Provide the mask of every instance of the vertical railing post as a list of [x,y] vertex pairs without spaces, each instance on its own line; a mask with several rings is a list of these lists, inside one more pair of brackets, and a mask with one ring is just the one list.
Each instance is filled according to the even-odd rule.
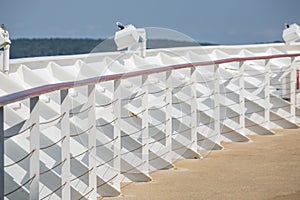
[[191,84],[190,88],[191,94],[191,132],[191,139],[192,143],[190,148],[196,152],[197,152],[197,99],[196,82],[196,69],[197,68],[194,67],[190,68],[190,72]]
[[[120,177],[120,169],[121,171],[120,165],[121,157],[120,159],[121,145],[121,140],[120,135],[121,137],[121,131],[120,127],[121,123],[120,124],[121,116],[121,79],[117,80],[114,80],[114,91],[113,102],[115,102],[113,105],[113,111],[115,116],[114,129],[114,137],[115,139],[113,148],[114,156],[115,160],[114,158],[113,166],[115,170],[118,174],[118,180]],[[120,190],[120,182],[118,181],[114,181],[114,184],[116,188]]]
[[266,128],[270,128],[270,108],[271,110],[270,101],[270,72],[271,74],[270,65],[270,60],[268,59],[266,60],[265,71],[265,86],[264,90],[265,110],[264,116],[265,120],[265,126]]
[[31,97],[30,100],[30,116],[29,120],[32,125],[32,127],[30,131],[30,151],[28,152],[33,152],[30,158],[30,167],[29,178],[33,178],[30,184],[30,200],[38,200],[39,198],[39,183],[40,169],[39,158],[40,138],[40,134],[39,117],[40,113],[39,102],[39,98],[38,96],[36,97]]
[[148,174],[149,170],[149,132],[148,113],[148,83],[148,75],[143,75],[142,78],[142,90],[143,94],[142,105],[144,111],[142,117],[142,162],[144,163],[142,168],[144,173],[147,174]]
[[297,121],[296,118],[296,76],[297,70],[296,68],[295,57],[292,57],[291,60],[291,64],[290,69],[291,67],[290,84],[290,103],[291,101],[290,110],[290,114],[291,112],[293,122],[297,123],[295,122]]
[[4,144],[4,108],[2,105],[0,108],[0,157],[0,176],[0,199],[4,199],[4,182],[5,184],[4,177]]
[[89,169],[91,170],[89,174],[89,187],[94,188],[91,193],[89,197],[89,198],[94,199],[98,198],[97,197],[97,189],[96,191],[97,185],[97,178],[96,171],[97,173],[96,164],[96,124],[95,103],[95,85],[88,85],[88,106],[90,106],[90,108],[88,112],[88,127],[90,127],[91,128],[88,135],[88,139],[89,159]]
[[6,45],[4,48],[3,55],[3,71],[4,73],[8,73],[9,72],[9,68],[10,54],[10,45]]
[[65,184],[65,185],[62,189],[62,199],[69,200],[71,199],[70,180],[71,171],[70,170],[70,119],[69,115],[70,105],[70,99],[67,88],[66,90],[60,90],[60,111],[63,116],[60,123],[61,123],[61,137],[64,138],[61,143],[61,158],[64,163],[62,166],[61,171],[61,185]]
[[171,156],[172,148],[172,89],[173,91],[172,84],[172,71],[167,71],[166,74],[166,104],[167,104],[166,108],[166,112],[165,117],[166,123],[165,128],[166,126],[166,146],[169,152],[168,155],[167,160],[170,161],[172,160]]
[[242,61],[243,62],[239,62],[239,85],[240,89],[239,94],[239,100],[240,112],[239,121],[242,134],[243,132],[244,134],[245,126],[245,100],[244,95],[245,91],[244,82],[244,62]]
[[[214,117],[214,135],[216,136],[220,134],[221,133],[220,126],[220,81],[219,66],[220,65],[216,64],[214,66],[214,81],[215,79],[214,88],[214,109],[213,113]],[[219,141],[215,141],[213,142],[217,142]]]

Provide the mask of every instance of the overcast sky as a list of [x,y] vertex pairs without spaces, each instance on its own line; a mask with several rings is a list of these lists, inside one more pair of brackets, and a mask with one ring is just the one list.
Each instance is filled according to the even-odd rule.
[[131,23],[138,27],[160,27],[172,29],[183,33],[198,41],[205,42],[210,42],[222,44],[239,44],[244,43],[267,42],[277,40],[281,40],[282,29],[285,22],[300,24],[300,0],[199,0],[2,0],[1,5],[0,22],[5,24],[12,38],[54,38],[58,37],[63,38],[69,37],[74,38],[103,38],[112,36],[117,29],[114,22],[119,21],[125,24]]

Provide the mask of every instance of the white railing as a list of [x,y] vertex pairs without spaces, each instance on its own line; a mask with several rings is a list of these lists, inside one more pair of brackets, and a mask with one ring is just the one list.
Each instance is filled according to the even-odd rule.
[[[12,199],[17,196],[27,194],[29,199],[36,199],[59,198],[67,200],[73,197],[94,199],[98,196],[117,196],[120,191],[120,182],[125,178],[135,181],[150,181],[149,172],[158,169],[170,168],[175,158],[199,158],[204,156],[203,151],[221,148],[220,140],[241,141],[248,141],[246,135],[254,132],[260,134],[272,134],[271,127],[293,128],[299,119],[299,107],[296,103],[296,74],[298,67],[295,58],[300,56],[300,54],[283,54],[278,55],[223,59],[212,61],[182,64],[125,73],[109,75],[81,80],[47,85],[18,92],[0,97],[0,156],[0,194],[1,198]],[[17,102],[25,107],[29,117],[14,124],[9,117],[10,112],[8,106]],[[40,97],[45,94],[49,95],[58,107],[58,115],[51,118],[42,122],[41,117],[45,115],[45,104]],[[110,102],[99,103],[97,85],[109,82],[113,87]],[[282,71],[273,71],[271,61],[279,58],[290,58],[290,65]],[[220,66],[227,63],[237,63],[238,67],[231,77],[222,75]],[[123,86],[124,80],[135,85],[141,89],[128,98]],[[212,70],[212,76],[210,80],[206,77],[199,79],[198,75],[204,66],[210,66]],[[21,145],[19,153],[15,158],[7,151],[12,149],[5,147],[15,142]],[[246,62],[262,60],[265,64],[264,70],[257,70]],[[69,91],[76,87],[85,98],[77,99],[71,95]],[[76,133],[72,132],[78,120],[83,123],[87,119],[85,128],[80,128]],[[276,74],[285,77],[284,87],[273,80]],[[151,81],[154,77],[162,83],[164,87],[153,87]],[[150,100],[157,99],[163,94],[165,97],[154,106]],[[61,152],[54,157],[58,159],[53,161],[54,151],[50,148],[56,148]],[[15,174],[23,178],[12,180],[6,178]],[[181,80],[177,78],[175,73],[184,74],[186,78]],[[41,131],[52,127],[51,131],[47,131],[48,136],[44,137]],[[56,185],[47,182],[52,176],[56,181]],[[113,111],[110,117],[100,113]],[[127,120],[141,120],[135,124]],[[132,78],[139,78],[139,81],[132,81]],[[79,138],[85,141],[79,145]],[[223,109],[227,109],[225,117]],[[48,144],[40,143],[47,140]],[[132,102],[140,99],[139,103]],[[208,92],[202,91],[205,87]],[[250,81],[256,79],[257,83]],[[26,167],[22,162],[28,163]],[[55,135],[55,130],[60,133]]]

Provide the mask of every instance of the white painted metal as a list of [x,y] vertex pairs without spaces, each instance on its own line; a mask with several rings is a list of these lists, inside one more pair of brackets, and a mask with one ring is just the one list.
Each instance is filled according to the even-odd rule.
[[64,162],[61,169],[61,184],[65,185],[62,189],[61,199],[71,200],[71,193],[70,176],[71,172],[70,169],[71,167],[70,158],[70,117],[69,113],[70,107],[71,102],[69,96],[69,91],[67,90],[61,90],[60,93],[60,114],[63,115],[63,116],[60,123],[61,129],[61,137],[64,138],[61,142],[61,161]]
[[167,71],[165,76],[166,82],[166,103],[165,122],[165,145],[167,149],[167,161],[172,162],[172,158],[173,159],[171,154],[172,148],[172,132],[173,134],[172,125],[172,84],[172,71]]
[[[297,74],[295,58],[291,58],[291,63],[290,84],[290,96],[289,94],[291,104],[290,107],[290,112],[292,116],[292,122],[296,123],[296,72]],[[300,32],[299,33],[300,35]]]
[[264,112],[265,126],[268,128],[270,128],[270,111],[271,107],[270,102],[270,74],[271,76],[270,67],[270,61],[268,60],[266,60],[265,73],[264,88],[264,92],[265,114]]
[[284,30],[282,35],[283,39],[286,43],[299,42],[300,40],[300,26],[295,23],[294,24],[288,25],[288,27]]
[[113,103],[114,101],[113,107],[114,121],[115,119],[113,130],[113,138],[115,139],[113,147],[113,159],[114,157],[113,164],[113,168],[118,175],[118,176],[114,182],[113,180],[113,185],[118,189],[120,189],[120,182],[119,178],[121,169],[121,143],[121,129],[120,131],[121,125],[121,81],[123,80],[115,80],[114,83],[113,88],[114,86],[114,90]]
[[10,45],[6,45],[4,48],[3,55],[3,71],[4,73],[8,73],[9,71],[9,62],[10,58],[9,60],[10,56]]
[[149,123],[148,112],[149,106],[148,100],[149,86],[148,75],[144,75],[143,77],[142,75],[142,95],[143,93],[142,102],[142,110],[144,110],[143,114],[142,115],[142,136],[141,134],[142,140],[142,164],[143,162],[141,169],[146,175],[149,175]]
[[213,92],[214,100],[213,108],[214,124],[214,137],[216,138],[220,136],[221,130],[221,126],[220,103],[220,78],[219,65],[215,64],[217,65],[214,65],[214,77],[213,75],[214,83],[214,88]]
[[[5,156],[4,147],[4,134],[0,134],[0,167],[1,167],[0,172],[0,197],[4,197],[4,186],[5,182],[4,178],[5,174],[4,161],[4,154]],[[1,107],[0,110],[0,129],[1,133],[4,133],[4,107]]]
[[32,154],[30,158],[30,169],[29,176],[32,180],[30,184],[30,198],[31,200],[35,200],[39,199],[39,191],[40,178],[39,180],[40,174],[40,162],[39,164],[40,158],[39,159],[40,151],[40,123],[39,118],[40,114],[39,101],[39,97],[32,97],[34,98],[30,98],[30,124],[32,124],[32,127],[30,131],[30,152],[32,152]]
[[188,87],[190,87],[191,97],[191,111],[190,109],[191,115],[191,120],[190,124],[191,134],[191,141],[192,143],[190,148],[194,151],[197,152],[198,147],[197,144],[197,126],[198,128],[197,120],[198,122],[197,115],[197,95],[196,84],[197,80],[196,73],[196,69],[197,68],[194,67],[190,68],[191,85]]
[[4,24],[1,24],[0,31],[0,49],[2,49],[3,47],[4,50],[1,56],[1,53],[0,55],[1,59],[0,60],[0,66],[2,66],[2,70],[4,73],[8,73],[9,69],[9,62],[10,48],[11,42],[9,38],[9,33],[5,28]]
[[129,52],[130,51],[134,52],[138,51],[139,55],[143,57],[145,57],[146,49],[146,33],[145,29],[141,28],[137,29],[131,24],[128,25],[124,26],[122,24],[123,28],[115,33],[115,35],[114,40],[118,50],[121,50],[127,48]]
[[239,98],[240,112],[239,121],[241,130],[239,130],[243,133],[244,133],[245,127],[245,99],[244,94],[245,88],[244,79],[244,75],[245,69],[244,71],[245,65],[244,67],[244,62],[239,62],[239,75],[238,73],[239,79]]
[[88,165],[91,170],[89,173],[89,187],[93,188],[89,196],[89,198],[94,199],[98,198],[97,197],[97,192],[94,188],[97,188],[97,181],[96,170],[97,172],[96,165],[96,137],[96,125],[95,104],[95,85],[88,85],[88,100],[87,104],[89,105],[88,118],[88,127],[90,127],[91,128],[88,135],[88,146],[89,152]]
[[[30,98],[30,103],[26,100],[2,107],[2,132],[5,137],[10,134],[11,138],[4,139],[9,150],[4,156],[6,165],[14,163],[13,167],[5,167],[1,176],[8,176],[4,186],[5,191],[12,191],[23,184],[22,178],[29,170],[28,178],[34,177],[31,183],[16,190],[13,195],[5,196],[6,199],[19,198],[23,192],[31,199],[47,197],[54,199],[75,199],[79,198],[94,199],[98,196],[115,196],[120,194],[120,181],[149,181],[151,171],[170,168],[174,159],[189,157],[199,157],[198,150],[202,152],[221,148],[220,141],[249,141],[248,134],[273,134],[270,128],[297,128],[295,123],[299,118],[300,109],[296,104],[296,80],[297,58],[292,60],[275,58],[268,60],[256,60],[219,64],[209,67],[193,67],[187,70],[174,70],[142,76],[135,79],[128,78],[57,91]],[[137,71],[181,63],[191,58],[193,62],[202,61],[199,47],[167,49],[175,53],[171,56],[163,50],[147,50],[147,57],[143,58],[132,53],[126,53],[123,59],[113,62],[121,53],[103,53],[92,55],[89,61],[84,61],[84,55],[11,60],[10,72],[6,75],[0,74],[1,78],[0,97],[19,91],[47,84],[89,78],[100,75],[103,70],[98,65],[110,65],[109,73],[113,74],[121,72]],[[299,53],[299,44],[291,44],[287,46],[279,44],[264,45],[205,47],[207,54],[215,59],[232,57],[272,55],[287,53]],[[280,92],[283,88],[279,79],[285,76],[290,84],[284,85],[288,90],[283,99]],[[140,96],[133,101],[124,102],[127,95]],[[29,155],[24,163],[18,162],[18,158]],[[39,147],[53,143],[47,150]],[[13,154],[23,155],[14,158]],[[31,128],[22,133],[27,128],[34,124]],[[139,92],[132,94],[132,89]],[[39,177],[40,172],[47,172]],[[77,138],[73,135],[81,133]],[[19,132],[19,136],[11,136]],[[55,167],[58,162],[63,164]],[[188,89],[179,89],[184,86]],[[225,106],[226,112],[222,111]]]

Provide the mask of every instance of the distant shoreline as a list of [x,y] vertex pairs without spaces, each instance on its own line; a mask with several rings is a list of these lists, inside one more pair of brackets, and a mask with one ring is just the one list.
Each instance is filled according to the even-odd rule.
[[[48,56],[65,55],[69,55],[84,54],[92,52],[105,52],[116,51],[116,47],[114,41],[111,39],[93,39],[85,38],[81,39],[69,38],[36,38],[31,39],[21,38],[19,39],[12,39],[12,44],[10,54],[10,58],[20,58],[33,57]],[[208,42],[186,41],[180,41],[164,39],[147,39],[147,49],[175,47],[192,46],[212,46],[212,45],[216,46],[221,44],[210,43]],[[281,41],[274,41],[273,43],[283,42]],[[270,43],[272,42],[261,42],[261,44],[266,43]]]

